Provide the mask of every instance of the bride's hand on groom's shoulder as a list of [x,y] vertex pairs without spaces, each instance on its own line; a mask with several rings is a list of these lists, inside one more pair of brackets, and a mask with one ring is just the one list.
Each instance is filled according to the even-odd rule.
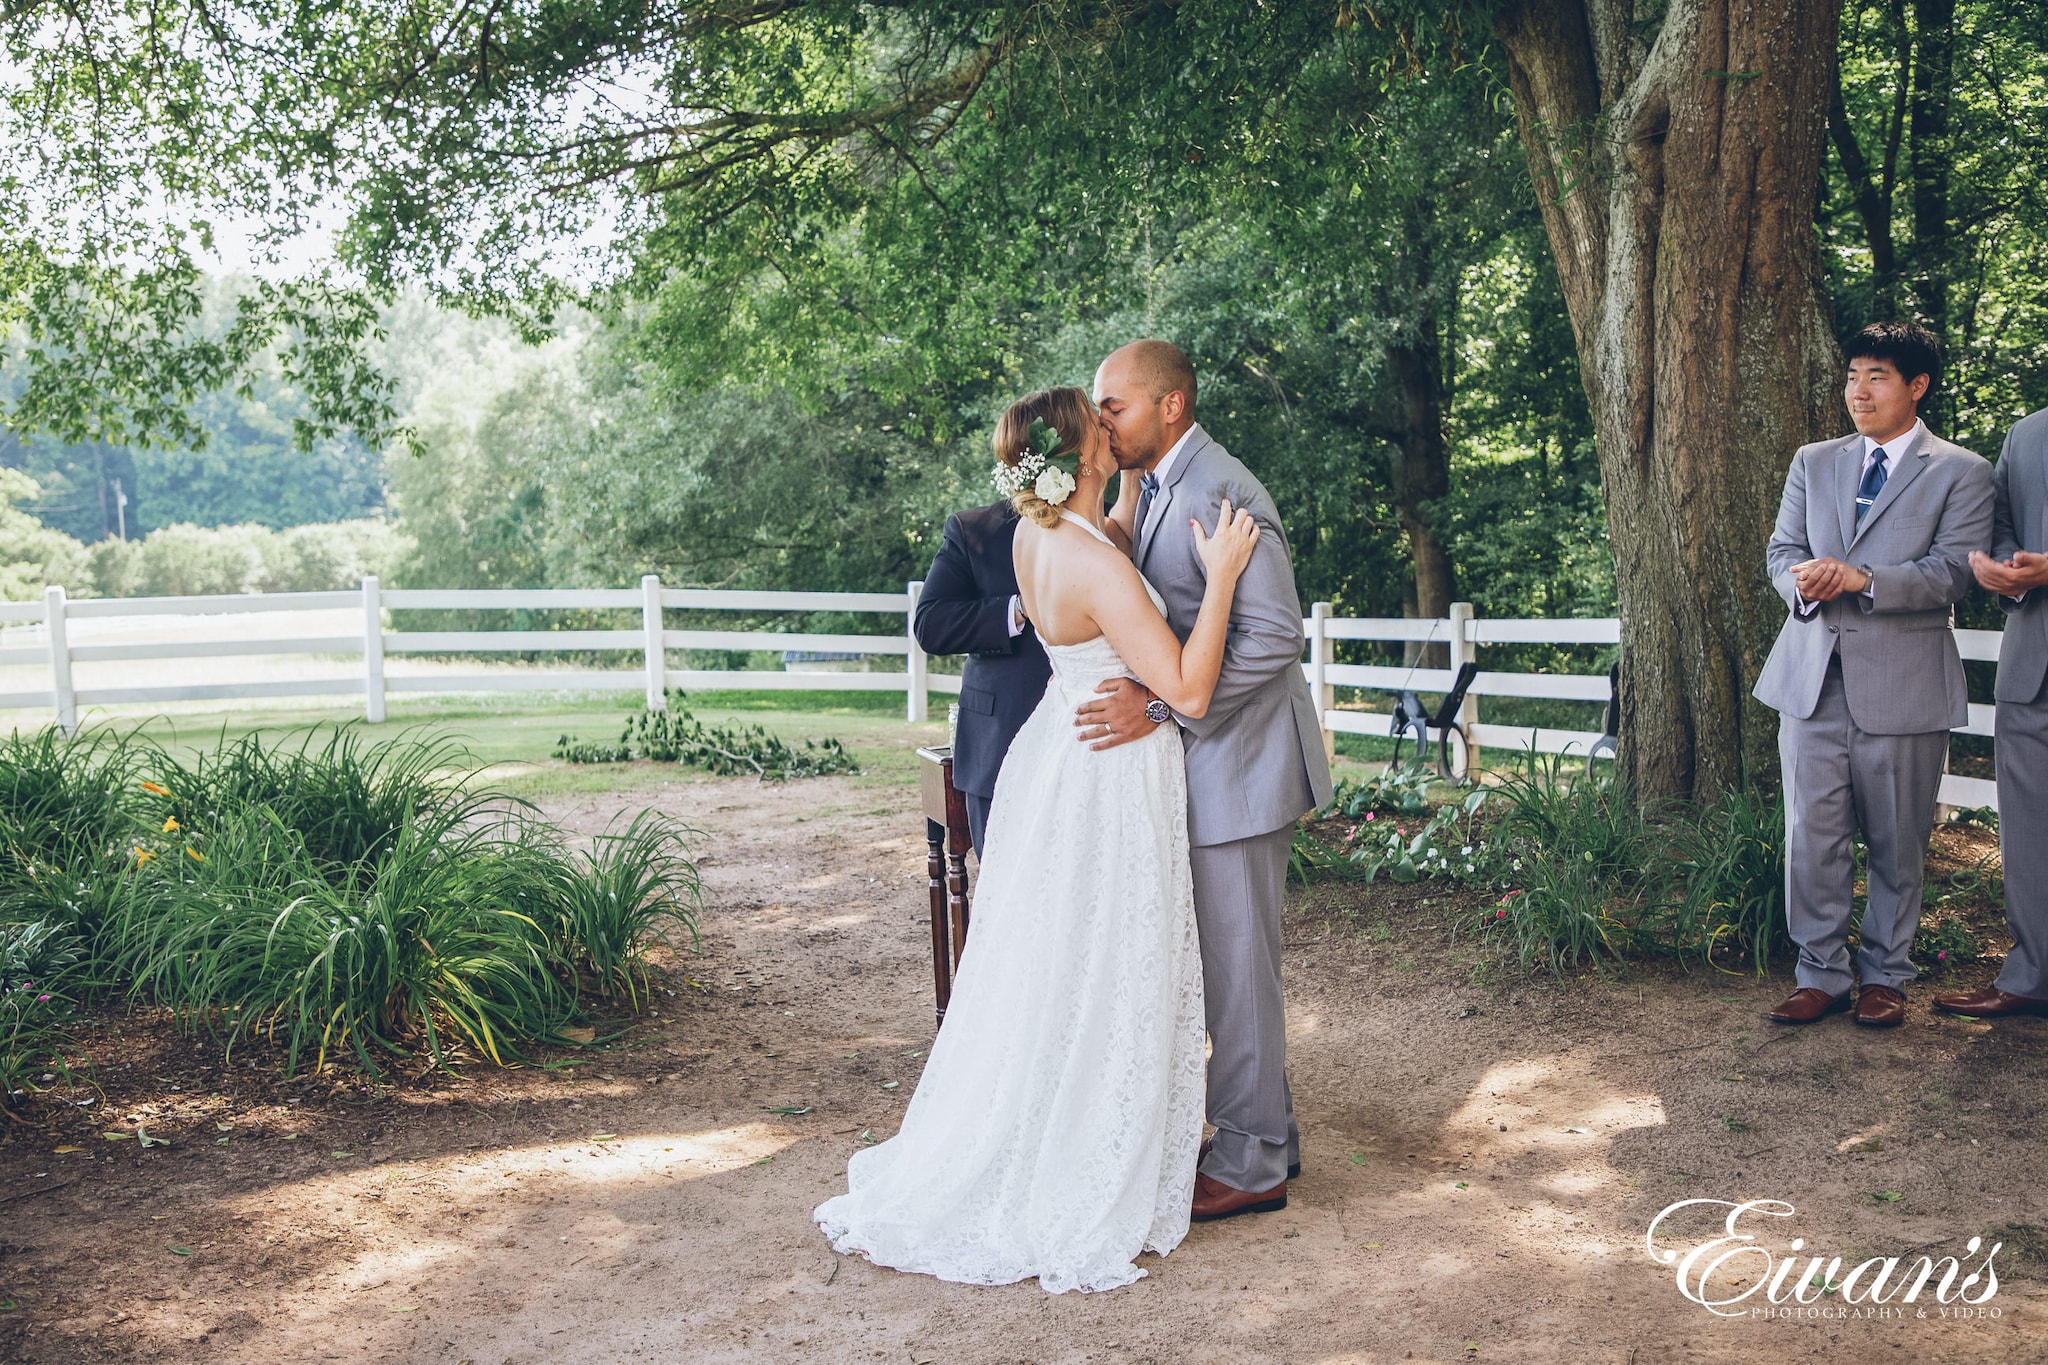
[[1211,579],[1222,576],[1234,579],[1248,565],[1259,537],[1259,525],[1248,510],[1233,509],[1230,499],[1226,496],[1221,500],[1215,534],[1209,534],[1197,518],[1189,518],[1198,553]]

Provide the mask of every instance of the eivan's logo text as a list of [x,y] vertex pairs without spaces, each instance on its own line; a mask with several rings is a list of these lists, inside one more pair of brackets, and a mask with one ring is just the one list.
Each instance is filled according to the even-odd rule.
[[[1873,1256],[1844,1271],[1842,1257],[1811,1254],[1803,1238],[1794,1237],[1780,1254],[1758,1241],[1761,1218],[1789,1219],[1796,1214],[1792,1204],[1776,1200],[1732,1201],[1690,1198],[1670,1205],[1650,1222],[1645,1246],[1656,1263],[1673,1266],[1677,1287],[1686,1298],[1719,1316],[1780,1318],[1831,1317],[1997,1317],[1997,1309],[1982,1309],[1998,1291],[1993,1261],[2003,1242],[1983,1248],[1983,1238],[1971,1236],[1961,1255]],[[1660,1225],[1681,1210],[1698,1206],[1726,1208],[1723,1235],[1683,1251],[1657,1245]],[[1981,1264],[1967,1264],[1982,1252]]]

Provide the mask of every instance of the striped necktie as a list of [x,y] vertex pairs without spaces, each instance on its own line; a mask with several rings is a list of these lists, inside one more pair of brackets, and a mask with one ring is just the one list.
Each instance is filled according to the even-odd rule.
[[1887,455],[1883,448],[1879,447],[1872,450],[1870,464],[1863,474],[1856,500],[1856,520],[1859,524],[1877,499],[1887,482]]

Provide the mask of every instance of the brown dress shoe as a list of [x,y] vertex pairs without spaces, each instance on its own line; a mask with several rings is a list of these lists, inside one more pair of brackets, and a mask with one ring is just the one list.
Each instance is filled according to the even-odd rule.
[[1900,990],[1884,985],[1865,985],[1858,994],[1854,1016],[1855,1023],[1869,1027],[1897,1027],[1905,1020],[1905,998]]
[[[1198,1162],[1205,1160],[1212,1150],[1214,1143],[1213,1137],[1203,1139],[1200,1145],[1198,1153]],[[1299,1179],[1301,1174],[1301,1164],[1297,1161],[1288,1165],[1286,1175],[1289,1181]]]
[[1845,992],[1838,996],[1832,996],[1817,988],[1802,986],[1770,1012],[1767,1017],[1778,1022],[1796,1024],[1812,1023],[1830,1014],[1849,1008],[1850,994]]
[[2033,1015],[2048,1016],[2048,1000],[2020,996],[2003,991],[1992,985],[1969,993],[1936,997],[1933,1001],[1934,1008],[1951,1013],[1982,1017],[2017,1015]]
[[1195,1222],[1213,1221],[1241,1214],[1274,1211],[1285,1208],[1287,1201],[1285,1181],[1265,1191],[1254,1192],[1235,1189],[1198,1172],[1193,1195],[1191,1220]]

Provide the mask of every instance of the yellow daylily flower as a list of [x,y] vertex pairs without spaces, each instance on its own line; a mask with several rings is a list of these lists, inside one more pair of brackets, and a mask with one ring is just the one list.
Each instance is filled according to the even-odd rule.
[[134,855],[138,866],[158,856],[152,851],[137,845],[133,850]]
[[167,817],[162,827],[162,832],[167,833],[175,832],[182,828],[180,824],[176,821],[175,817]]
[[195,849],[188,846],[185,851],[194,861],[201,862],[205,861],[201,854]]
[[169,789],[157,783],[145,780],[140,783],[142,789],[156,795],[168,797],[172,795]]

